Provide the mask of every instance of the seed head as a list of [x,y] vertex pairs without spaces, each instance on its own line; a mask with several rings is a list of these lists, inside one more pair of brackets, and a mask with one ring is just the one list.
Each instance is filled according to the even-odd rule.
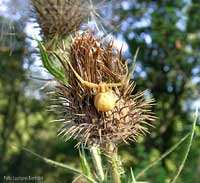
[[88,1],[82,0],[31,0],[32,4],[37,16],[38,21],[42,30],[42,34],[46,37],[45,38],[51,39],[56,37],[58,38],[62,38],[79,29],[84,19],[88,16],[89,12],[88,5]]
[[[127,64],[123,63],[121,50],[116,48],[114,45],[114,40],[107,41],[104,37],[95,37],[91,31],[87,31],[82,34],[77,34],[73,39],[70,52],[70,55],[65,54],[65,50],[61,50],[63,53],[60,59],[65,69],[69,84],[68,86],[61,84],[57,85],[57,93],[56,95],[60,102],[60,106],[64,113],[62,118],[64,122],[59,132],[59,135],[63,135],[66,139],[71,138],[77,139],[79,143],[92,144],[99,144],[104,148],[109,141],[116,145],[122,142],[128,142],[128,140],[136,140],[138,136],[144,134],[148,131],[147,127],[155,118],[150,109],[153,103],[153,99],[145,100],[144,96],[144,92],[136,93],[134,94],[135,83],[126,79],[128,75],[127,68]],[[114,98],[115,105],[106,111],[100,110],[96,107],[97,97],[100,94],[105,94],[105,93]],[[108,99],[103,101],[105,106],[108,106],[110,101]],[[107,87],[104,91],[101,87],[102,83]]]

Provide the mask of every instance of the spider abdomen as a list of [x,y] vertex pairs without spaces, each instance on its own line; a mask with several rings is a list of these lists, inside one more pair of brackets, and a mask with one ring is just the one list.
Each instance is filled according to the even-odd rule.
[[103,112],[107,112],[113,110],[116,104],[117,98],[117,96],[112,92],[109,91],[107,92],[98,93],[94,98],[94,102],[95,108],[99,111]]

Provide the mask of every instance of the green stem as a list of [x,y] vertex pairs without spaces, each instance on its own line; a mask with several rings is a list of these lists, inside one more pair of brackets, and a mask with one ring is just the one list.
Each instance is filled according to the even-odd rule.
[[173,179],[169,182],[171,183],[175,183],[178,177],[183,169],[188,156],[189,152],[191,148],[192,143],[194,135],[196,124],[198,116],[198,108],[196,108],[195,116],[194,121],[192,127],[191,133],[188,145],[187,144],[187,148],[181,164],[179,167],[177,172]]
[[120,174],[120,163],[117,152],[117,148],[111,143],[110,143],[107,148],[106,151],[108,157],[109,167],[110,174],[112,182],[113,183],[121,183]]
[[91,156],[93,161],[94,167],[96,171],[97,175],[99,179],[99,181],[103,182],[103,181],[105,177],[103,170],[102,163],[101,159],[100,150],[99,146],[93,146],[91,147],[90,148]]
[[179,146],[180,145],[189,137],[190,133],[187,134],[182,138],[174,145],[168,150],[157,159],[152,162],[148,165],[140,172],[136,175],[136,180],[142,176],[147,171],[163,159],[175,150],[176,150],[177,146],[178,148]]

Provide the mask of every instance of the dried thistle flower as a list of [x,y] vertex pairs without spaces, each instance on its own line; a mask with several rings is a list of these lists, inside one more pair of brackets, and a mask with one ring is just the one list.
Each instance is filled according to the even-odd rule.
[[88,9],[89,2],[84,0],[35,0],[31,0],[32,4],[37,16],[37,19],[42,30],[42,34],[46,37],[44,38],[51,40],[52,42],[56,40],[67,36],[71,33],[79,29],[84,20],[89,14],[89,7]]
[[[60,83],[57,87],[57,96],[60,102],[60,109],[63,110],[64,114],[62,119],[64,122],[58,134],[63,136],[67,139],[71,138],[78,139],[79,143],[84,143],[90,145],[98,144],[104,147],[110,142],[116,145],[122,142],[127,142],[129,140],[135,140],[140,135],[145,134],[150,121],[153,121],[155,118],[150,109],[150,108],[153,103],[153,99],[145,100],[143,92],[132,95],[135,85],[130,79],[132,72],[128,73],[127,63],[123,63],[122,58],[122,50],[115,48],[113,39],[107,41],[102,37],[95,38],[94,33],[87,31],[82,34],[77,34],[72,41],[70,55],[66,55],[66,50],[60,50],[60,54],[62,52],[62,57],[57,56],[64,67],[66,74],[68,77],[68,86]],[[114,96],[115,106],[107,111],[99,110],[95,104],[96,100],[100,100],[97,96],[102,93]],[[105,107],[109,104],[109,100],[103,100],[105,103]],[[133,71],[134,65],[133,65],[131,70]]]

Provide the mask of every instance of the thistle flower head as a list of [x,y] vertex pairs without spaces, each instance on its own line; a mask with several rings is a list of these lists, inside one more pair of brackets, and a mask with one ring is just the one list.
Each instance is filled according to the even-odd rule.
[[[68,79],[69,85],[60,84],[57,88],[57,96],[60,101],[61,108],[64,112],[63,119],[64,122],[59,132],[59,135],[63,135],[66,139],[71,138],[77,139],[80,143],[91,144],[98,144],[104,147],[109,142],[117,145],[118,144],[124,141],[133,140],[135,141],[138,136],[144,134],[148,131],[147,128],[149,122],[155,119],[150,110],[153,100],[145,100],[144,96],[144,92],[133,94],[135,86],[134,82],[129,81],[128,74],[127,64],[123,63],[121,50],[117,49],[114,45],[114,40],[106,41],[103,36],[95,38],[94,33],[87,31],[82,34],[78,34],[73,38],[70,52],[70,56],[65,54],[65,50],[61,50],[63,53],[60,59],[65,69]],[[107,110],[101,110],[94,104],[97,102],[102,103],[103,108],[110,105],[110,100],[106,98],[107,96],[113,99],[115,105]],[[96,97],[101,95],[102,96],[107,95],[104,99]]]
[[82,0],[31,0],[34,9],[37,15],[37,18],[39,23],[42,30],[42,32],[45,37],[45,38],[49,39],[56,38],[54,37],[62,38],[79,29],[85,17],[89,15],[89,11],[87,7],[88,5],[88,1]]

